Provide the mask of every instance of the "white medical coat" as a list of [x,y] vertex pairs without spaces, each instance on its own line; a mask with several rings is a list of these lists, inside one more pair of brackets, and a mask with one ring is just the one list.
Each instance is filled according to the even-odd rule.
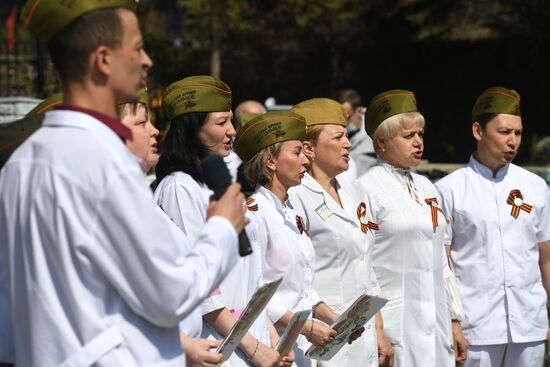
[[[435,188],[427,178],[407,171],[396,169],[380,160],[377,164],[355,182],[358,192],[362,195],[367,206],[371,210],[373,221],[379,225],[379,230],[375,234],[374,256],[373,265],[381,292],[381,296],[390,299],[382,310],[385,333],[393,347],[395,355],[396,366],[431,366],[435,367],[454,366],[455,362],[452,346],[451,321],[447,295],[444,284],[444,275],[452,276],[449,270],[443,243],[446,224],[444,215],[437,211],[438,225],[434,228],[431,213],[431,208],[424,199],[439,197]],[[404,175],[411,175],[418,197],[418,204],[404,188]]]
[[[174,172],[162,179],[155,192],[154,197],[157,202],[174,222],[192,239],[196,237],[204,227],[210,198],[213,193],[205,184],[201,184],[194,180],[189,174],[182,172]],[[244,257],[240,257],[232,271],[221,283],[220,290],[203,302],[199,316],[223,307],[233,311],[236,317],[243,311],[256,289],[260,284],[262,276],[262,246],[259,238],[257,221],[251,212],[247,212],[250,222],[245,229],[253,251],[251,255]],[[264,310],[258,317],[249,330],[250,334],[257,338],[263,343],[271,346],[267,323],[267,315]],[[184,332],[193,337],[200,337],[202,333],[196,334],[195,329],[198,323],[202,324],[201,320],[197,320],[195,315],[192,320],[185,319],[182,324]],[[231,366],[242,365],[247,359],[239,352],[239,356],[233,354],[229,361]],[[203,337],[213,336],[217,339],[224,338],[212,328],[203,326]],[[193,334],[188,334],[188,322],[193,324]]]
[[[447,228],[446,244],[451,244],[451,256],[464,308],[465,319],[461,324],[466,337],[472,345],[504,344],[509,342],[522,343],[545,340],[548,327],[546,306],[547,296],[541,281],[538,244],[550,240],[550,193],[543,178],[511,163],[500,169],[494,178],[490,169],[480,163],[472,156],[468,164],[440,180],[436,185],[441,194],[445,211],[451,218],[452,225]],[[512,206],[507,201],[510,191],[520,189],[524,203],[533,206],[530,214],[522,209],[516,219],[511,214]]]
[[16,150],[0,174],[0,252],[8,286],[18,366],[135,366],[140,365],[181,366],[186,363],[180,347],[177,325],[215,288],[236,262],[237,234],[229,221],[220,217],[211,218],[191,251],[183,251],[183,245],[189,241],[155,205],[137,161],[117,135],[103,123],[88,114],[72,111],[53,111],[46,114],[41,128]]
[[[266,244],[264,252],[263,267],[264,271],[263,278],[264,282],[269,282],[284,277],[273,297],[268,304],[267,312],[274,324],[288,311],[293,312],[309,309],[321,301],[313,287],[313,283],[315,255],[311,241],[305,232],[300,230],[297,225],[297,217],[291,202],[287,200],[284,206],[273,193],[264,187],[260,186],[251,197],[254,201],[248,205],[256,208],[255,213],[259,220],[260,237],[262,242]],[[304,336],[300,335],[294,348],[297,366],[311,366],[313,362],[303,355],[311,345]]]
[[[297,214],[303,217],[306,229],[315,249],[315,267],[314,288],[322,299],[337,313],[342,313],[362,294],[379,295],[379,290],[372,266],[373,247],[375,238],[374,231],[369,229],[364,233],[361,229],[360,219],[357,214],[357,210],[361,203],[353,188],[345,183],[341,185],[337,182],[337,191],[342,203],[342,207],[326,192],[312,176],[306,174],[300,185],[289,190],[289,197]],[[321,362],[321,366],[378,366],[378,358],[374,319],[367,323],[365,333],[351,345],[347,344],[330,361]],[[364,220],[372,220],[369,213],[365,213]]]

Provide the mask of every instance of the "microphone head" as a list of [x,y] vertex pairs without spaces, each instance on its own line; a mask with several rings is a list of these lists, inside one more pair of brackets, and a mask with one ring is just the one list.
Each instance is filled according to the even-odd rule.
[[218,155],[209,155],[202,160],[201,165],[204,179],[207,186],[214,192],[214,196],[217,198],[221,197],[227,188],[232,182],[231,176],[222,157]]

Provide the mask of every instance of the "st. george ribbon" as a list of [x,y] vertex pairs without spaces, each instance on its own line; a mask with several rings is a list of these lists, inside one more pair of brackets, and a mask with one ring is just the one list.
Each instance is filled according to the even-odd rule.
[[[206,185],[214,192],[214,198],[217,200],[224,194],[227,188],[231,185],[232,181],[230,174],[222,157],[218,155],[210,155],[203,159],[201,165]],[[239,235],[239,254],[243,257],[252,253],[252,249],[244,228]]]

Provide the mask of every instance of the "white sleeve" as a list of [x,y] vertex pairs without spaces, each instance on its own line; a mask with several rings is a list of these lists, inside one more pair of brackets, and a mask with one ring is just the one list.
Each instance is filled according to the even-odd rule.
[[205,213],[204,204],[202,200],[201,192],[188,185],[176,181],[162,187],[162,193],[160,193],[158,203],[164,211],[172,220],[191,240],[195,240],[204,226],[206,218]]
[[[444,267],[444,284],[448,297],[448,306],[452,321],[453,320],[461,321],[464,320],[464,312],[457,286],[456,279],[449,266],[448,261],[445,261],[446,263]],[[446,252],[443,247],[444,255],[444,259],[447,260]]]
[[443,186],[436,183],[435,185],[438,192],[439,196],[440,205],[446,218],[450,223],[446,226],[446,230],[444,238],[444,244],[450,246],[452,245],[453,231],[453,207],[451,194],[446,190],[445,190]]
[[541,208],[539,221],[537,227],[537,232],[536,234],[538,243],[549,241],[550,239],[550,191],[546,185],[544,185],[544,194],[545,198],[544,203],[544,207]]
[[[191,240],[195,240],[204,227],[206,218],[202,193],[195,188],[187,184],[176,181],[164,186],[160,195],[158,203],[166,214],[170,217]],[[200,313],[204,315],[219,309],[225,307],[225,303],[220,290],[221,289],[217,289],[205,299],[204,299],[200,306]]]
[[222,217],[213,217],[209,219],[198,237],[194,246],[190,245],[189,240],[170,220],[154,202],[150,191],[144,182],[140,182],[128,169],[113,175],[105,192],[100,194],[95,221],[90,224],[90,241],[80,246],[79,251],[95,264],[133,311],[154,324],[163,327],[176,327],[179,322],[191,313],[194,308],[213,291],[231,269],[237,260],[237,234],[231,223]]

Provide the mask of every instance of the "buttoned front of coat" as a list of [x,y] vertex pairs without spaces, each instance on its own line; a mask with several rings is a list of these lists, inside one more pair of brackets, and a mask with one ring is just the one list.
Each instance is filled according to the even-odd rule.
[[[372,266],[373,249],[376,231],[365,226],[364,232],[361,225],[373,220],[369,212],[360,210],[361,202],[351,186],[337,182],[337,191],[343,206],[341,206],[326,192],[312,176],[306,174],[301,184],[289,190],[289,198],[295,205],[295,212],[304,218],[305,226],[315,249],[315,266],[314,287],[321,298],[337,313],[342,313],[362,294],[379,295],[379,290]],[[320,362],[324,366],[349,366],[353,365],[370,366],[377,366],[378,358],[374,319],[367,324],[363,336],[351,345],[346,345],[329,362]]]
[[[464,307],[465,319],[462,323],[464,333],[471,344],[478,345],[533,342],[546,339],[548,325],[546,309],[547,296],[542,283],[538,261],[539,255],[538,243],[550,240],[550,193],[543,179],[512,163],[500,169],[494,178],[490,169],[480,163],[472,156],[468,164],[439,181],[436,185],[441,194],[445,211],[451,218],[452,225],[448,227],[445,242],[451,245],[451,256]],[[509,203],[509,197],[514,190],[519,190],[523,199],[514,196],[510,201],[521,205],[526,204],[532,207],[529,212],[519,208],[517,218],[512,215],[513,205]]]

